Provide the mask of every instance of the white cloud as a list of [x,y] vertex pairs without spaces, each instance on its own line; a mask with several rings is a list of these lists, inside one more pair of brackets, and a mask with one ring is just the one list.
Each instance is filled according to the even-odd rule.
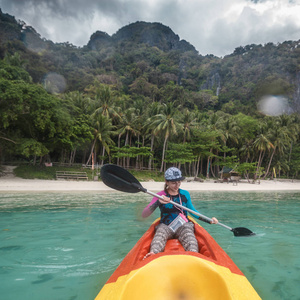
[[124,26],[137,21],[159,22],[171,28],[182,39],[186,40],[196,47],[200,54],[213,54],[220,56],[232,53],[236,47],[252,44],[264,44],[270,42],[282,42],[286,40],[300,40],[300,0],[291,1],[287,0],[266,0],[262,1],[238,0],[117,0],[27,0],[22,1],[16,0],[0,0],[2,11],[13,15],[18,19],[24,20],[27,24],[33,26],[42,36],[55,42],[64,42],[68,41],[78,46],[86,45],[90,37],[97,30],[104,31],[111,35]]

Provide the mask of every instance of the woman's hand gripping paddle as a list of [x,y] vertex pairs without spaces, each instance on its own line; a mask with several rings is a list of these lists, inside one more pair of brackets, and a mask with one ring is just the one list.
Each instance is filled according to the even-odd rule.
[[[112,164],[105,164],[101,169],[101,177],[103,182],[109,187],[119,191],[130,193],[134,193],[143,192],[158,198],[163,199],[162,196],[156,194],[144,188],[140,183],[133,175],[123,168],[119,166]],[[246,228],[242,227],[232,228],[219,222],[217,224],[233,232],[235,236],[247,236],[256,235],[252,231]],[[212,219],[179,204],[172,201],[169,202],[191,213],[200,217],[200,219],[204,219],[210,222],[212,221]]]

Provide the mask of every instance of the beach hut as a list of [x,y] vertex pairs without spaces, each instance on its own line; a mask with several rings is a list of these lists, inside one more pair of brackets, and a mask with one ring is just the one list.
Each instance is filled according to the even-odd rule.
[[240,178],[239,173],[237,172],[232,168],[225,166],[224,166],[220,172],[220,178],[222,182],[230,182],[228,181],[234,182],[238,182]]

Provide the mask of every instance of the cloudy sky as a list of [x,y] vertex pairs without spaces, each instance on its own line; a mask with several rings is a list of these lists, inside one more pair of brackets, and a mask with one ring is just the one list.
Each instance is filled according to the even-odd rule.
[[137,21],[158,22],[170,27],[180,38],[189,41],[202,55],[211,54],[222,56],[232,53],[236,47],[252,44],[265,44],[269,42],[278,43],[288,40],[300,40],[300,0],[0,0],[0,7],[3,13],[8,13],[34,27],[41,36],[54,42],[69,42],[77,46],[82,46],[87,44],[91,35],[98,29],[111,35],[124,26]]

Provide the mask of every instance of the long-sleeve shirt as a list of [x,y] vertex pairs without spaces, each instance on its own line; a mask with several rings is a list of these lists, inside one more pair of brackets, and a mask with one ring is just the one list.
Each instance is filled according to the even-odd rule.
[[[180,208],[172,204],[173,203],[162,204],[157,197],[154,197],[150,203],[146,206],[142,213],[142,217],[146,218],[152,214],[157,207],[159,207],[161,212],[161,218],[160,222],[168,225],[182,212],[187,218],[187,211]],[[172,201],[182,205],[196,212],[198,212],[194,207],[191,201],[191,198],[189,192],[185,190],[179,189],[179,194],[175,196],[169,196],[164,190],[156,194],[171,197]],[[192,216],[205,222],[210,223],[209,221],[191,213]]]

